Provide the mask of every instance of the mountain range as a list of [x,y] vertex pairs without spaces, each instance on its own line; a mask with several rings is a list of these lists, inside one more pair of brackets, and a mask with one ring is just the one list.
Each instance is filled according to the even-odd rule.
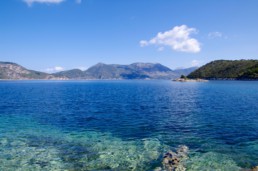
[[74,69],[60,72],[51,74],[46,73],[27,69],[24,67],[15,63],[9,62],[0,62],[0,79],[22,80],[25,79],[54,79],[58,80],[81,79],[172,79],[180,77],[182,75],[187,75],[198,68],[194,67],[189,68],[185,69],[173,70],[165,66],[158,63],[135,63],[128,65],[109,64],[99,63],[91,67],[84,71],[78,69]]

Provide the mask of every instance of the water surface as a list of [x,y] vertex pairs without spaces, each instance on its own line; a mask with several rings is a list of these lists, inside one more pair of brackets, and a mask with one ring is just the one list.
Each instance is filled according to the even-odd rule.
[[213,81],[201,83],[184,83],[168,81],[0,81],[0,170],[117,170],[152,170],[162,165],[162,156],[166,151],[175,149],[180,145],[186,145],[190,148],[189,159],[184,163],[188,170],[239,170],[243,168],[250,168],[258,164],[258,82],[246,81]]

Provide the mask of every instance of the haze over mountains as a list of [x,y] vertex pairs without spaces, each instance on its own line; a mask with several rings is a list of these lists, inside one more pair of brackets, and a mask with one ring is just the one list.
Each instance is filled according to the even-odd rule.
[[198,68],[194,67],[185,69],[173,70],[163,65],[156,63],[135,63],[128,65],[109,64],[99,63],[95,65],[84,71],[78,69],[74,69],[60,72],[51,74],[30,70],[23,67],[15,63],[7,62],[0,62],[0,79],[15,79],[13,80],[20,79],[56,79],[60,80],[73,79],[172,79],[180,77],[182,74],[187,75],[191,72]]

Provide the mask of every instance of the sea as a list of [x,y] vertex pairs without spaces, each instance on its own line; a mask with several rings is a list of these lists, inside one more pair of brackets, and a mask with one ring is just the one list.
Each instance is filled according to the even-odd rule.
[[35,171],[39,170],[54,171],[60,170],[75,171],[108,170],[121,171],[145,171],[163,169],[163,155],[169,151],[174,151],[183,145],[189,148],[186,159],[182,161],[186,170],[193,171],[209,170],[214,171],[235,171],[245,169],[249,169],[258,165],[258,81],[220,81],[198,82],[178,82],[158,80],[87,80],[85,81],[0,81],[0,170],[7,171]]

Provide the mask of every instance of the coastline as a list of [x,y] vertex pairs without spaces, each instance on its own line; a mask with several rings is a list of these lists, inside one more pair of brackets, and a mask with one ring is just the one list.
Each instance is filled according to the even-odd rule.
[[134,80],[136,81],[141,80],[145,81],[154,80],[159,80],[179,82],[201,82],[218,81],[258,81],[257,79],[180,79],[180,78],[178,79],[145,79],[0,79],[0,81],[113,81],[111,80],[116,81],[129,80],[133,81]]
[[179,79],[175,79],[172,81],[181,82],[207,82],[210,80],[200,79],[189,79],[181,78],[177,78]]

